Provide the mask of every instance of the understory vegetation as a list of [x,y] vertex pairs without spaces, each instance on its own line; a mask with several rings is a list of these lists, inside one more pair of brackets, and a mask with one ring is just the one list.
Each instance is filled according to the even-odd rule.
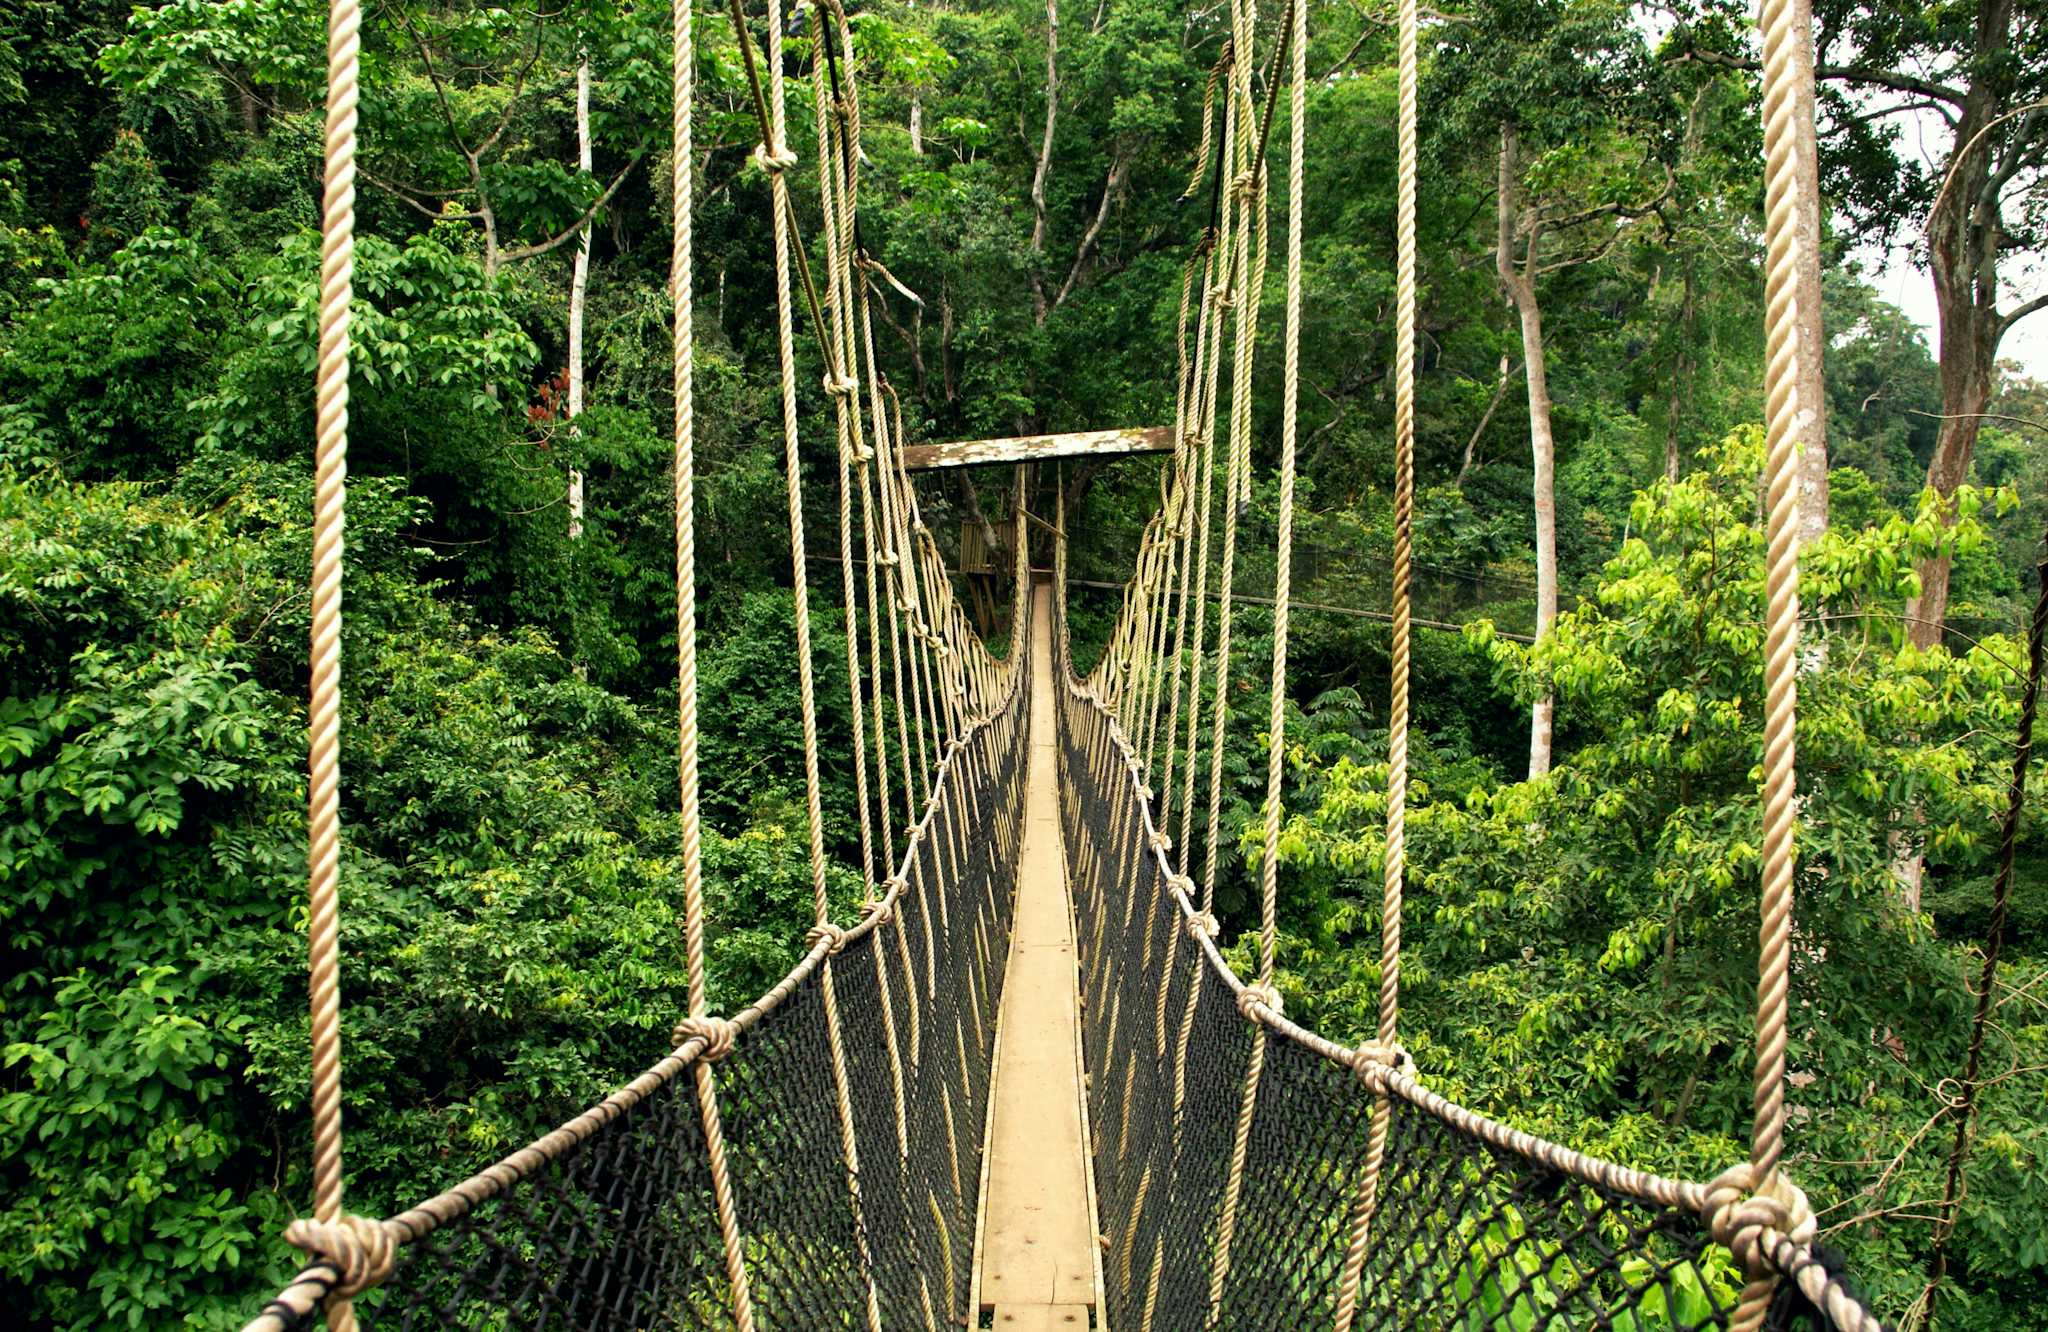
[[[32,1328],[237,1327],[291,1268],[279,1231],[308,1202],[305,700],[324,5],[301,0],[0,0],[0,1295]],[[1706,1179],[1747,1152],[1759,867],[1762,664],[1760,130],[1746,12],[1706,0],[1641,10],[1609,0],[1474,0],[1430,19],[1425,59],[1416,530],[1417,628],[1403,1036],[1425,1083],[1483,1113],[1633,1166]],[[368,6],[343,659],[343,985],[350,1206],[384,1216],[499,1158],[661,1056],[682,1005],[670,418],[669,5],[608,0],[535,5],[388,0]],[[1882,80],[1830,79],[1820,125],[1827,218],[1826,501],[1804,549],[1800,848],[1787,1163],[1877,1308],[1894,1317],[1923,1295],[1986,932],[2048,492],[2048,384],[1945,326],[1944,351],[1881,294],[1871,254],[1913,263],[1945,177],[1910,149]],[[886,268],[877,345],[915,442],[1170,423],[1179,278],[1207,208],[1185,193],[1228,13],[1175,2],[878,1],[853,17],[865,129],[862,242]],[[1391,552],[1395,44],[1389,5],[1312,3],[1297,598],[1293,635],[1279,978],[1290,1016],[1346,1042],[1374,1026],[1390,669],[1384,606]],[[749,90],[724,8],[699,6],[696,247],[699,592],[713,1011],[742,1006],[799,956],[810,910],[768,207]],[[2038,764],[2027,808],[1941,1325],[2004,1332],[2048,1307],[2048,844]],[[1914,68],[2006,110],[2043,96],[2048,32],[2029,6],[1816,3],[1844,69]],[[1271,612],[1237,607],[1217,905],[1229,938],[1253,922]],[[1048,517],[1063,492],[1076,579],[1120,583],[1160,491],[1153,459],[1038,468],[1031,504]],[[2000,121],[1971,190],[1993,217],[1992,315],[2021,317],[2040,252],[2048,126],[2031,113]],[[827,838],[844,921],[862,894],[837,566],[812,576]],[[1277,489],[1280,274],[1265,286],[1243,591],[1264,595]],[[799,379],[814,553],[836,558],[833,431],[816,343],[803,336]],[[1008,472],[921,481],[925,516],[950,554],[970,527],[1008,542]],[[585,221],[593,239],[570,421],[572,264]],[[1073,588],[1076,639],[1101,638],[1116,594]],[[577,66],[589,61],[593,169],[578,169]],[[1535,419],[1554,440],[1555,494],[1536,494]],[[819,230],[815,175],[790,173],[804,236]],[[1532,773],[1531,709],[1547,698],[1556,720]],[[808,79],[791,78],[791,122],[810,124]],[[1554,541],[1537,540],[1533,498],[1555,507]],[[788,41],[793,72],[812,58],[802,18]],[[1284,6],[1258,7],[1265,55]]]

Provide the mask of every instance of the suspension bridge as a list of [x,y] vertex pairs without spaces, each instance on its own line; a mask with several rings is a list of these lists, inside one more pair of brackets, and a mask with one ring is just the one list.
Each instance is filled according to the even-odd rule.
[[[1783,1158],[1786,992],[1791,897],[1797,552],[1792,536],[1796,327],[1791,199],[1792,6],[1765,3],[1770,365],[1766,803],[1754,1151],[1707,1182],[1649,1175],[1515,1130],[1434,1093],[1400,1044],[1413,481],[1417,15],[1402,2],[1390,777],[1378,1026],[1371,1040],[1342,1046],[1288,1019],[1275,980],[1304,195],[1305,9],[1292,3],[1263,55],[1251,0],[1230,4],[1231,39],[1210,77],[1191,195],[1208,189],[1211,221],[1190,243],[1181,288],[1173,428],[1090,437],[1093,452],[1164,452],[1159,494],[1107,645],[1084,674],[1066,626],[1068,537],[1057,521],[1032,518],[1026,470],[1052,456],[1017,439],[946,446],[944,464],[1016,463],[1009,648],[995,657],[974,632],[919,508],[898,402],[874,356],[875,265],[854,226],[862,156],[850,23],[838,0],[808,5],[820,223],[815,254],[796,232],[781,0],[769,0],[759,40],[736,0],[731,11],[762,132],[754,159],[769,185],[814,922],[796,967],[740,1012],[709,1012],[698,797],[692,267],[694,4],[676,4],[673,255],[678,733],[688,990],[670,1047],[637,1077],[534,1143],[392,1217],[347,1211],[342,1168],[337,728],[360,0],[331,0],[319,367],[310,780],[314,1209],[286,1232],[303,1266],[247,1325],[257,1332],[313,1327],[849,1329],[1432,1329],[1881,1327],[1828,1254]],[[1242,497],[1250,492],[1253,377],[1275,161],[1285,161],[1279,506],[1270,577],[1273,649],[1254,974],[1232,969],[1214,910]],[[838,556],[865,899],[853,924],[833,921],[827,899],[805,540],[796,330],[805,319],[822,355],[835,433]],[[1033,584],[1034,520],[1053,575]],[[1288,143],[1268,150],[1283,90]]]

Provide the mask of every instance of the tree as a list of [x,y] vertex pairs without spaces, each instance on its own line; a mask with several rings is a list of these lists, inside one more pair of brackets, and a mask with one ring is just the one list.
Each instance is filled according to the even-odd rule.
[[[1539,277],[1603,260],[1648,220],[1659,219],[1675,181],[1670,166],[1657,160],[1655,133],[1632,134],[1626,114],[1641,104],[1641,87],[1632,81],[1646,66],[1624,10],[1605,3],[1503,0],[1482,7],[1470,23],[1455,25],[1444,60],[1446,91],[1456,102],[1459,130],[1475,133],[1485,117],[1498,144],[1494,262],[1501,288],[1519,319],[1529,415],[1537,582],[1536,632],[1540,640],[1559,613],[1555,480],[1556,450]],[[1528,775],[1546,774],[1552,763],[1553,699],[1546,693],[1531,705]]]
[[[1966,479],[1995,381],[1997,351],[2004,336],[2020,320],[2048,306],[2048,293],[2017,293],[2000,267],[2011,251],[2040,247],[2048,206],[2041,191],[2048,167],[2048,15],[2013,0],[1958,0],[1929,8],[1818,0],[1817,62],[1825,133],[1823,164],[1828,194],[1867,240],[1923,248],[1936,296],[1942,415],[1925,483],[1946,498]],[[1753,70],[1757,62],[1737,35],[1735,12],[1719,0],[1709,0],[1673,45],[1680,57]],[[1920,591],[1909,602],[1915,643],[1927,647],[1939,640],[1948,605],[1952,549],[1942,548],[1920,562]],[[1919,127],[1930,118],[1942,127],[1948,142],[1928,161]]]

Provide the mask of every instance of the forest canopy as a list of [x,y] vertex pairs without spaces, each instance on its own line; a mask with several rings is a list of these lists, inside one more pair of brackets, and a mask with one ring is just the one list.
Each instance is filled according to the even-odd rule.
[[[277,1236],[309,1198],[304,749],[325,5],[315,0],[0,0],[0,1292],[33,1327],[237,1327],[295,1262]],[[1717,1],[1468,0],[1425,15],[1417,414],[1415,715],[1404,1038],[1431,1087],[1511,1124],[1643,1169],[1706,1178],[1745,1153],[1760,847],[1762,194],[1756,40],[1746,8]],[[342,725],[350,1205],[384,1216],[530,1140],[664,1052],[682,995],[671,476],[669,4],[382,0],[366,6]],[[1825,423],[1802,516],[1801,839],[1787,1159],[1878,1309],[1903,1311],[1924,1293],[1986,934],[2048,495],[2048,383],[2003,356],[2012,329],[2040,309],[2048,202],[2048,19],[2035,5],[1817,1]],[[860,241],[884,272],[877,349],[916,443],[1171,422],[1180,272],[1206,227],[1202,97],[1230,28],[1222,8],[1154,0],[873,0],[851,13],[864,116]],[[1310,0],[1296,598],[1289,690],[1279,985],[1290,1015],[1344,1042],[1374,1026],[1391,663],[1383,608],[1393,551],[1394,25],[1378,0]],[[736,1009],[785,973],[811,920],[767,187],[744,63],[724,8],[700,6],[694,138],[698,563],[713,1007]],[[2048,1295],[2048,852],[2038,769],[2027,805],[1941,1322],[1957,1329],[2025,1326]],[[1076,654],[1095,649],[1160,488],[1154,461],[1086,461],[1033,477],[1029,503],[1071,533]],[[1218,906],[1234,958],[1252,947],[1272,617],[1249,603],[1236,620]],[[832,898],[846,911],[863,896],[837,574],[811,580]],[[1014,545],[1007,471],[922,480],[924,509],[948,557]],[[1244,593],[1269,592],[1281,407],[1270,377],[1255,384]],[[806,486],[830,494],[832,419],[817,342],[799,335]],[[1882,295],[1874,252],[1934,289],[1934,337]],[[1259,293],[1261,363],[1278,363],[1279,273]],[[800,234],[819,243],[817,181],[790,173]],[[800,12],[784,44],[793,74],[818,57]],[[792,121],[811,122],[809,77],[789,79]]]

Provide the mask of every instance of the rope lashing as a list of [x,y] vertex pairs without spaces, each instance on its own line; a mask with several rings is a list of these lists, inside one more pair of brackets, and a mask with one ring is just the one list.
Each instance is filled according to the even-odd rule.
[[1771,1171],[1760,1191],[1756,1186],[1754,1168],[1745,1161],[1725,1170],[1707,1185],[1705,1215],[1716,1241],[1729,1250],[1751,1280],[1778,1274],[1767,1248],[1767,1236],[1773,1232],[1806,1246],[1817,1234],[1817,1221],[1806,1195],[1779,1170]]
[[1412,1059],[1406,1049],[1395,1043],[1372,1038],[1362,1042],[1350,1052],[1349,1063],[1355,1074],[1368,1088],[1377,1093],[1383,1089],[1383,1073],[1412,1069]]
[[1237,994],[1236,1003],[1240,1015],[1250,1022],[1261,1022],[1261,1008],[1275,1017],[1285,1015],[1282,997],[1272,982],[1256,981],[1246,984]]
[[310,1261],[331,1263],[340,1275],[329,1298],[334,1301],[344,1301],[386,1282],[395,1266],[396,1242],[390,1230],[382,1222],[354,1214],[346,1214],[334,1222],[302,1218],[294,1220],[286,1227],[285,1240],[306,1254]]
[[731,1054],[736,1047],[740,1031],[738,1025],[730,1019],[708,1015],[686,1017],[675,1024],[672,1033],[672,1047],[677,1048],[692,1040],[700,1040],[704,1044],[699,1059],[707,1063],[716,1063]]
[[828,944],[828,954],[836,956],[843,951],[846,944],[848,932],[846,928],[830,921],[824,921],[813,925],[806,933],[806,948],[815,948],[822,942]]
[[799,160],[794,151],[785,148],[779,152],[772,152],[765,143],[757,143],[750,155],[750,160],[754,166],[772,177],[777,176],[795,167]]
[[1219,937],[1221,929],[1218,919],[1212,911],[1199,911],[1186,918],[1186,927],[1190,936],[1198,941],[1204,939],[1213,941]]

